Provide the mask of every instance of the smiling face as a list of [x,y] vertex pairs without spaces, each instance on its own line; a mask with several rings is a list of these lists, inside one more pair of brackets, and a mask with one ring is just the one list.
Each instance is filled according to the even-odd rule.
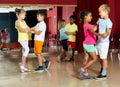
[[92,17],[92,13],[88,13],[85,17],[85,21],[89,23],[90,21],[91,23]]
[[106,14],[106,12],[101,9],[98,10],[98,11],[101,18],[104,18]]
[[41,14],[37,14],[37,20],[39,21],[43,21],[44,19],[44,18]]
[[108,16],[109,12],[101,7],[98,9],[99,14],[101,18],[106,18],[104,17]]
[[21,11],[18,16],[19,18],[24,20],[26,16],[26,12],[25,11]]

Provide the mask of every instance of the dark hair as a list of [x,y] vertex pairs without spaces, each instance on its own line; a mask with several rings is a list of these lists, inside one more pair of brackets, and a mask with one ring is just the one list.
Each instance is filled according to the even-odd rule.
[[24,9],[20,9],[16,8],[15,11],[17,16],[21,13],[26,11]]
[[40,15],[44,17],[45,19],[46,16],[44,12],[39,11],[38,10],[37,15]]
[[5,33],[5,30],[1,30],[1,33]]
[[88,10],[84,10],[80,12],[80,19],[83,20],[84,20],[84,17],[88,15],[88,14],[92,12]]
[[71,19],[75,19],[75,16],[73,14],[71,17],[70,15],[70,19],[73,18]]

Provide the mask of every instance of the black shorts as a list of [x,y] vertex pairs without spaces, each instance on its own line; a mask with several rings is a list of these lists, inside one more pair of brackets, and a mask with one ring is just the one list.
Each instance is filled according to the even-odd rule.
[[66,40],[61,40],[63,49],[66,51],[68,51],[68,47],[67,40],[69,39],[64,39]]

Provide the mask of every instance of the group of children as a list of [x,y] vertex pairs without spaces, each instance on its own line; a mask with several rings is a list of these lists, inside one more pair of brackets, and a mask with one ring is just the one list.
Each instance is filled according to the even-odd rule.
[[[92,19],[92,12],[88,10],[85,10],[81,11],[80,15],[80,19],[84,22],[83,29],[84,27],[84,32],[85,40],[83,42],[84,54],[84,63],[83,61],[84,66],[79,69],[78,70],[78,71],[80,75],[83,79],[100,78],[106,78],[107,76],[107,71],[108,63],[107,58],[109,47],[109,38],[111,31],[112,27],[112,23],[109,17],[110,9],[110,7],[106,4],[104,4],[100,6],[98,10],[100,17],[98,20],[96,25],[94,25],[90,24],[90,23]],[[72,48],[72,56],[70,60],[74,60],[74,56],[75,46],[76,39],[77,27],[74,22],[75,22],[74,16],[71,16],[70,19],[70,23],[65,26],[65,20],[60,20],[58,24],[58,28],[60,33],[60,39],[62,43],[63,49],[64,50],[57,58],[62,60],[62,59],[66,57],[68,49],[68,46],[71,46]],[[88,72],[88,68],[94,63],[98,60],[99,61],[101,65],[101,69],[99,75],[96,77],[91,76]],[[89,61],[88,61],[89,59],[89,55],[92,59]],[[96,37],[96,36],[98,36],[98,41]]]
[[[107,76],[107,69],[108,65],[107,58],[109,47],[109,38],[111,31],[112,27],[112,23],[109,17],[110,9],[110,7],[106,4],[104,4],[100,6],[98,10],[99,12],[100,17],[97,22],[97,25],[94,25],[90,24],[90,23],[92,19],[92,12],[88,10],[83,10],[80,14],[80,18],[84,23],[83,27],[84,29],[84,33],[85,39],[83,42],[83,46],[85,54],[85,57],[84,66],[82,67],[78,70],[81,77],[86,79],[87,78],[94,78],[89,74],[88,73],[88,68],[94,63],[98,60],[100,61],[101,67],[100,74],[96,77],[99,78],[106,78]],[[18,31],[18,40],[20,44],[21,44],[23,48],[23,52],[22,61],[20,64],[20,68],[21,72],[26,72],[31,71],[25,67],[26,65],[26,59],[28,55],[29,51],[28,42],[28,35],[29,33],[33,33],[35,34],[34,41],[34,52],[35,54],[38,58],[39,65],[38,68],[35,69],[35,71],[42,72],[44,71],[43,63],[43,61],[45,65],[45,69],[48,69],[50,65],[50,61],[45,59],[41,54],[42,50],[42,47],[44,43],[45,33],[46,29],[46,25],[44,21],[45,15],[45,14],[38,11],[37,16],[38,23],[35,27],[29,28],[24,19],[25,19],[26,12],[22,9],[16,9],[16,14],[18,18],[18,19],[15,24],[15,26]],[[66,26],[65,24],[65,20],[64,19],[60,20],[58,24],[58,28],[60,33],[60,39],[62,43],[63,49],[64,50],[57,58],[62,60],[67,56],[68,46],[71,46],[72,48],[72,55],[70,59],[70,60],[74,60],[75,44],[76,40],[76,36],[77,30],[78,32],[77,26],[75,23],[75,18],[74,16],[70,16],[70,24],[69,22]],[[89,62],[88,59],[89,55],[92,59]],[[96,36],[98,36],[98,40],[97,41]],[[98,28],[98,32],[96,32],[97,30]],[[100,56],[97,56],[98,55]]]

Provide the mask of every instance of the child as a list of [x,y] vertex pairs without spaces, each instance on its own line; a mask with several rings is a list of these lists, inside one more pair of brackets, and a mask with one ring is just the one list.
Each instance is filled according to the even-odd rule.
[[34,70],[38,72],[43,72],[44,70],[43,65],[43,61],[45,64],[45,68],[48,69],[50,65],[50,61],[46,60],[41,54],[42,50],[42,47],[44,42],[46,29],[46,25],[44,21],[45,17],[45,14],[38,11],[37,16],[38,24],[36,26],[32,28],[32,32],[35,34],[34,41],[35,41],[34,44],[34,52],[38,58],[39,66],[39,67]]
[[65,20],[61,19],[63,20],[60,20],[58,24],[58,28],[60,33],[60,39],[62,43],[62,46],[64,51],[61,53],[60,52],[60,56],[57,57],[59,63],[61,59],[62,60],[64,58],[65,58],[67,50],[68,52],[68,47],[67,43],[68,37],[65,30]]
[[21,72],[26,72],[31,71],[25,67],[26,65],[26,61],[29,51],[28,42],[29,38],[28,33],[30,30],[30,29],[24,20],[25,18],[26,13],[25,10],[21,9],[17,9],[17,7],[15,10],[17,18],[18,18],[15,23],[15,28],[17,29],[18,33],[18,42],[21,44],[22,48],[22,62],[18,65],[20,65],[20,68]]
[[109,17],[110,9],[110,7],[106,4],[104,4],[100,6],[98,10],[99,10],[99,13],[100,17],[97,22],[97,23],[99,27],[99,33],[102,34],[102,37],[98,37],[98,40],[96,45],[97,53],[98,54],[100,58],[101,68],[100,75],[97,76],[98,80],[100,78],[106,78],[107,77],[107,73],[108,63],[107,58],[109,47],[109,38],[111,31],[112,27],[112,23]]
[[75,49],[76,45],[75,47],[76,41],[76,34],[78,30],[77,25],[75,23],[75,17],[74,16],[70,16],[70,23],[65,26],[66,33],[68,36],[68,46],[71,46],[72,48],[72,58],[71,56],[70,61],[74,61],[74,55]]
[[90,25],[90,23],[92,19],[92,14],[89,10],[85,10],[81,12],[80,15],[81,20],[84,22],[84,31],[85,39],[83,43],[83,47],[86,53],[85,54],[87,58],[89,54],[90,57],[91,55],[92,60],[88,61],[84,66],[85,67],[82,67],[78,70],[80,74],[81,77],[85,79],[88,78],[94,78],[92,76],[88,74],[87,70],[92,64],[96,62],[97,58],[95,51],[95,47],[94,46],[96,43],[96,36],[94,35],[100,35],[94,31],[98,30],[97,29],[97,27],[92,25],[91,23]]
[[9,48],[10,38],[10,34],[8,29],[6,28],[5,27],[6,38],[6,42],[7,50]]
[[1,51],[3,49],[3,45],[6,44],[6,39],[7,41],[5,30],[2,30],[1,33],[1,41],[2,43],[0,47]]

